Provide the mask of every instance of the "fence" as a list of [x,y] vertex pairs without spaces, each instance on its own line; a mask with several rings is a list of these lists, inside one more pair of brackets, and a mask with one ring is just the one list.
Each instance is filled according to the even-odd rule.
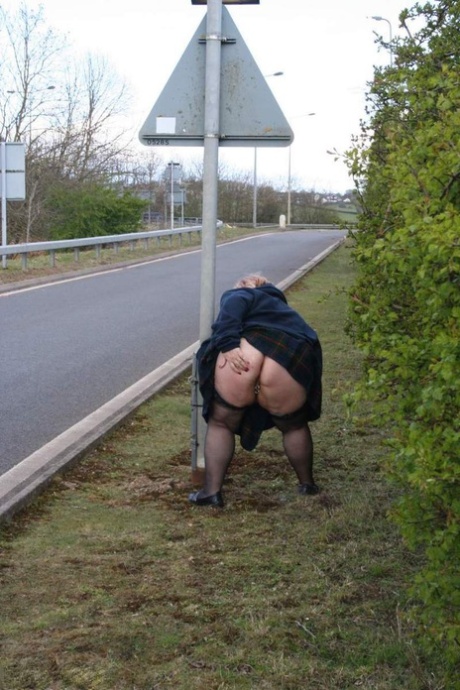
[[[28,255],[34,253],[49,252],[51,267],[55,265],[56,252],[73,248],[75,261],[79,261],[79,250],[84,247],[95,247],[96,255],[99,259],[102,246],[113,245],[115,254],[122,243],[129,243],[132,247],[140,241],[144,242],[145,247],[148,247],[149,240],[156,239],[158,243],[161,237],[169,237],[171,243],[173,235],[178,235],[180,243],[183,235],[188,235],[191,243],[193,232],[201,233],[202,225],[195,225],[180,228],[112,235],[66,240],[38,242],[0,246],[0,256],[4,257],[21,255],[22,269],[26,271]],[[222,226],[222,221],[218,221],[217,228]]]
[[[74,249],[74,259],[78,262],[80,249],[94,246],[97,258],[100,257],[102,247],[112,245],[116,254],[121,244],[126,243],[130,244],[132,249],[141,240],[147,250],[149,241],[155,238],[159,244],[161,237],[168,237],[171,245],[173,235],[178,235],[181,244],[183,235],[188,236],[191,244],[193,231],[200,235],[203,225],[187,225],[183,227],[141,232],[65,240],[37,242],[20,244],[0,245],[0,257],[16,256],[20,254],[23,271],[27,269],[28,254],[49,252],[51,266],[55,267],[56,252],[70,249]],[[300,229],[323,230],[336,229],[340,226],[333,224],[293,224],[287,229]],[[258,227],[259,230],[265,227],[275,228],[280,226],[273,224]],[[197,217],[196,219],[185,219],[186,224],[192,221],[202,221]],[[220,219],[217,223],[217,228],[222,227],[224,223]],[[237,223],[233,227],[246,226],[247,224]]]

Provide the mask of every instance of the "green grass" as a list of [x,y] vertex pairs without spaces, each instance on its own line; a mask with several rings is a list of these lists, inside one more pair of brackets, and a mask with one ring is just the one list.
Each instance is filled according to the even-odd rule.
[[74,469],[52,483],[47,492],[2,530],[0,615],[1,625],[0,690],[202,690],[305,690],[448,690],[442,679],[442,661],[426,660],[411,639],[406,616],[406,590],[417,569],[417,557],[408,553],[386,515],[392,496],[378,469],[384,450],[380,433],[363,422],[354,425],[342,400],[359,375],[360,358],[343,333],[346,299],[344,291],[352,279],[348,248],[342,247],[288,292],[289,300],[321,334],[325,361],[323,417],[312,425],[316,456],[316,479],[323,491],[313,498],[296,495],[296,480],[284,457],[278,432],[266,432],[254,453],[238,450],[225,486],[226,508],[221,511],[193,507],[186,500],[190,489],[190,389],[187,375],[153,398]]

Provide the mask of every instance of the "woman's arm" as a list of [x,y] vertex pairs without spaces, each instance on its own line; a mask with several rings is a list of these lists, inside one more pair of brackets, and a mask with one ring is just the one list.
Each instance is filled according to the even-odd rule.
[[253,302],[254,296],[251,289],[244,288],[226,291],[222,296],[219,313],[212,327],[212,338],[214,346],[220,351],[226,353],[239,347],[245,319],[251,308]]

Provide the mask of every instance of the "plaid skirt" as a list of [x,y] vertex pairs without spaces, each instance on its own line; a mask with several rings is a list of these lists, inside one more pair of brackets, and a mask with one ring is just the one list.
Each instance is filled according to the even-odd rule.
[[319,418],[321,413],[322,391],[322,352],[319,340],[312,342],[276,330],[254,329],[243,333],[243,337],[255,348],[278,363],[286,369],[293,378],[305,388],[307,395],[306,407],[307,421],[313,421]]
[[[305,422],[317,420],[321,414],[322,390],[322,352],[319,340],[310,341],[296,337],[274,329],[258,329],[245,330],[242,335],[250,344],[264,354],[277,362],[287,370],[293,378],[305,388],[307,396],[305,407]],[[208,421],[214,394],[214,369],[219,352],[212,345],[210,338],[202,343],[196,355],[199,387],[203,400],[203,417]],[[239,432],[242,448],[254,450],[263,431],[275,426],[269,413],[256,403],[246,408]]]

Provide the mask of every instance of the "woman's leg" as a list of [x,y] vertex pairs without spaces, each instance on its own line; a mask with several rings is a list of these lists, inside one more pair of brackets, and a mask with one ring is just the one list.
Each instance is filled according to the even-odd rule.
[[306,392],[302,385],[294,380],[285,368],[266,356],[260,373],[258,403],[271,414],[275,425],[283,434],[283,446],[287,457],[298,478],[303,493],[317,493],[317,488],[314,483],[313,474],[313,443],[311,433],[305,417],[304,407],[306,400]]
[[[235,434],[238,430],[246,407],[255,401],[255,386],[263,361],[263,355],[249,344],[246,340],[242,339],[240,346],[246,359],[249,363],[248,371],[237,373],[225,362],[225,358],[221,353],[216,362],[214,382],[218,398],[213,401],[213,407],[207,427],[204,450],[205,464],[205,480],[202,492],[203,496],[211,495],[220,491],[229,465],[233,457],[235,448]],[[218,397],[223,399],[220,403]]]
[[[255,387],[264,358],[262,354],[242,339],[240,346],[249,365],[248,370],[237,373],[226,361],[224,355],[220,354],[217,359],[214,378],[214,383],[218,398],[214,400],[206,432],[204,451],[205,467],[205,476],[203,488],[199,491],[189,496],[190,501],[203,505],[223,505],[220,493],[227,470],[234,454],[235,446],[235,434],[239,429],[246,407],[255,401]],[[214,497],[218,494],[216,501],[206,502],[206,497]]]
[[233,457],[235,448],[235,434],[241,422],[245,410],[230,409],[214,400],[212,413],[207,426],[204,449],[205,465],[205,476],[203,488],[200,493],[201,497],[212,496],[221,490],[227,470]]
[[[308,423],[304,420],[298,420],[272,416],[275,426],[282,432],[283,438],[283,446],[287,457],[298,478],[300,487],[304,487],[303,493],[316,493],[313,475],[313,441]],[[302,408],[299,412],[299,416],[305,417]]]

